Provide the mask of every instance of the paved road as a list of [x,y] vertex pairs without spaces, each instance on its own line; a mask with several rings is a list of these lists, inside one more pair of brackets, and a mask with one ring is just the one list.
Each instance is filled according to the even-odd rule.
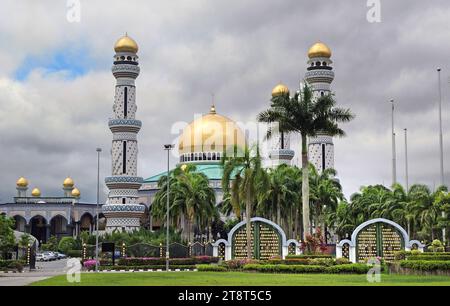
[[31,284],[33,282],[45,279],[56,275],[65,274],[66,270],[66,266],[67,260],[63,259],[64,260],[60,260],[48,262],[36,262],[36,270],[30,272],[26,267],[23,273],[8,273],[6,274],[0,273],[0,286],[22,286]]

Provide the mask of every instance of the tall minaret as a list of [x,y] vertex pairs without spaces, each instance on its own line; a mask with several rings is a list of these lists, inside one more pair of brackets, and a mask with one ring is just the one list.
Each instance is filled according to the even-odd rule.
[[[306,82],[312,87],[314,96],[315,98],[331,93],[331,89],[330,86],[334,78],[334,74],[331,64],[333,63],[330,58],[331,56],[331,51],[328,46],[321,42],[317,42],[309,49],[308,54],[309,59],[307,71],[305,75]],[[328,168],[334,168],[334,149],[333,140],[331,136],[322,133],[318,133],[317,137],[309,138],[308,149],[309,162],[313,164],[319,172],[320,172]]]
[[[294,151],[290,149],[290,138],[288,134],[277,131],[277,127],[275,124],[270,126],[277,135],[273,135],[272,140],[271,149],[269,153],[269,157],[271,161],[271,166],[274,168],[279,165],[284,164],[291,165],[291,161],[295,155]],[[272,93],[272,99],[283,96],[289,97],[289,91],[288,87],[281,83],[273,88]]]
[[141,121],[135,119],[136,110],[135,91],[136,93],[135,81],[140,71],[137,54],[138,46],[134,40],[126,35],[117,41],[114,48],[115,52],[114,61],[112,72],[116,80],[114,103],[113,108],[114,118],[109,120],[109,127],[113,134],[112,148],[111,152],[112,158],[112,176],[105,178],[105,182],[109,189],[108,203],[101,208],[107,220],[106,231],[110,232],[114,230],[125,231],[131,231],[140,228],[140,219],[146,208],[138,203],[138,190],[143,182],[142,178],[137,176],[137,156],[138,152],[137,141],[137,134],[141,127]]

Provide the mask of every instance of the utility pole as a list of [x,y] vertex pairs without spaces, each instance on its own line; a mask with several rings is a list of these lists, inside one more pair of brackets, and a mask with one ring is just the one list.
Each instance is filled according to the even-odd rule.
[[405,175],[406,187],[406,191],[407,193],[409,189],[409,185],[408,168],[408,153],[407,136],[407,128],[404,129],[405,145]]
[[394,119],[394,111],[395,109],[394,104],[394,100],[392,99],[391,98],[390,102],[392,106],[392,114],[391,118],[392,122],[392,185],[393,185],[397,182],[396,171],[396,151],[395,138]]

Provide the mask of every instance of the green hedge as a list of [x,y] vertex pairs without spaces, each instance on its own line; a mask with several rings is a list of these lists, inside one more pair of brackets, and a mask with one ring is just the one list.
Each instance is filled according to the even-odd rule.
[[334,256],[326,254],[315,254],[307,255],[309,254],[304,254],[302,255],[288,255],[286,256],[286,260],[295,259],[306,259],[323,258],[334,258]]
[[337,274],[341,273],[356,274],[364,274],[368,272],[371,267],[364,264],[345,264],[332,266],[314,265],[282,265],[284,264],[277,265],[269,264],[265,265],[255,264],[248,264],[244,266],[244,270],[249,271],[254,271],[266,273],[322,273]]
[[[133,258],[122,258],[118,259],[118,265],[123,266],[134,266],[155,265],[165,265],[166,261],[165,257],[145,258]],[[202,256],[197,257],[187,258],[174,258],[170,259],[170,265],[190,265],[203,264],[216,263],[219,261],[219,257]]]
[[407,260],[413,260],[432,261],[450,261],[450,255],[439,255],[439,253],[435,255],[429,255],[426,253],[422,254],[424,255],[413,255],[407,256]]
[[399,263],[402,268],[406,268],[421,271],[427,271],[446,270],[450,270],[450,261],[436,261],[416,260],[404,260]]
[[254,271],[266,273],[321,273],[325,272],[325,267],[316,265],[284,265],[282,264],[278,265],[268,264],[264,265],[254,264],[246,264],[243,269],[247,271]]
[[326,268],[326,273],[337,274],[341,273],[356,274],[366,274],[371,268],[371,267],[365,264],[361,264],[355,263],[357,264],[347,264],[337,265],[329,267]]
[[[414,251],[401,251],[395,252],[395,259],[398,260],[402,260],[409,259],[412,257],[416,258],[420,257],[422,260],[422,257],[427,258],[434,256],[442,257],[447,258],[445,257],[450,257],[450,252],[421,252],[417,250],[412,250]],[[444,259],[444,260],[448,260],[449,259]]]
[[[151,269],[154,270],[158,269],[165,270],[167,266],[163,265],[144,265],[140,266],[100,266],[99,269],[102,270],[116,270],[114,271],[125,270],[127,271],[132,270],[143,270],[141,269],[147,270]],[[197,267],[194,265],[180,265],[176,266],[169,266],[169,269],[194,269]],[[89,270],[95,270],[95,265],[94,267]]]
[[68,250],[66,254],[67,256],[72,257],[82,257],[82,251],[80,250]]
[[200,264],[202,265],[198,265],[195,267],[199,270],[197,271],[210,272],[225,272],[229,270],[224,266],[216,265]]

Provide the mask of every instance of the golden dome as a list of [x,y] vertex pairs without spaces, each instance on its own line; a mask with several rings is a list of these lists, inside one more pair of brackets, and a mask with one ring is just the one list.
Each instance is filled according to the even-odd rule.
[[278,96],[284,94],[288,94],[289,92],[289,88],[283,84],[281,83],[279,84],[273,88],[272,93],[272,97]]
[[34,188],[32,191],[31,195],[34,197],[40,197],[41,195],[41,193],[39,189],[38,188]]
[[72,178],[68,177],[63,181],[63,186],[66,188],[70,188],[74,186],[74,182]]
[[235,146],[242,149],[245,148],[246,142],[245,135],[236,123],[232,120],[224,116],[217,114],[214,105],[211,108],[210,112],[195,120],[186,127],[179,139],[179,154],[209,152],[217,152],[231,154],[234,150]]
[[138,46],[136,42],[126,34],[124,34],[126,35],[117,40],[116,44],[115,42],[114,50],[117,52],[128,52],[137,53],[138,49]]
[[73,197],[77,197],[76,198],[80,197],[80,192],[78,188],[74,188],[71,193]]
[[309,58],[322,57],[330,58],[332,54],[332,53],[329,47],[325,44],[321,42],[317,42],[312,46],[311,47],[308,52],[308,56]]
[[28,182],[26,178],[22,177],[20,177],[16,182],[17,187],[26,187],[28,186]]

